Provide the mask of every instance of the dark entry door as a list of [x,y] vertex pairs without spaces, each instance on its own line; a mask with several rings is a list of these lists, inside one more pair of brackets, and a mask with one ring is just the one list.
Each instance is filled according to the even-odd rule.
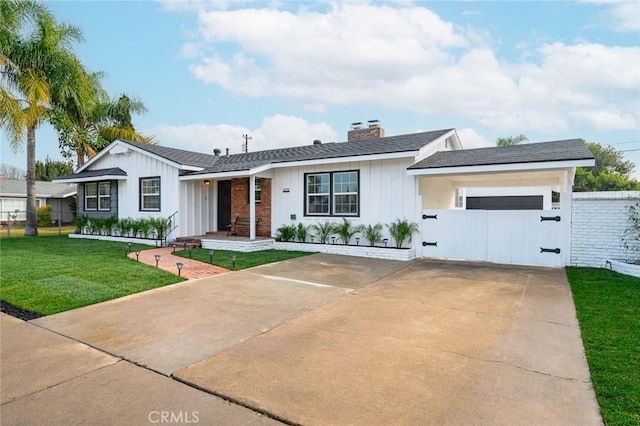
[[226,180],[224,181],[218,181],[218,213],[217,211],[218,219],[218,231],[225,231],[231,223],[231,180]]

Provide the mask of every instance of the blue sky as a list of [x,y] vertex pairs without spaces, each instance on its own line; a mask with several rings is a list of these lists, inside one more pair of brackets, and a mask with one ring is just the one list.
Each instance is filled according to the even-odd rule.
[[[162,145],[211,153],[214,147],[240,153],[244,133],[251,135],[250,150],[310,144],[313,140],[344,141],[351,122],[379,119],[388,135],[455,127],[465,147],[490,146],[501,136],[524,134],[533,142],[579,137],[627,151],[624,156],[640,165],[640,3],[593,0],[575,2],[395,1],[382,2],[224,1],[148,1],[51,1],[45,3],[59,20],[81,27],[86,41],[76,47],[78,55],[91,71],[105,71],[104,86],[114,96],[122,92],[142,98],[150,112],[134,119],[138,130],[155,136]],[[37,133],[37,159],[61,159],[54,130],[44,125]],[[2,138],[2,163],[26,168],[25,151],[11,152],[4,132]]]

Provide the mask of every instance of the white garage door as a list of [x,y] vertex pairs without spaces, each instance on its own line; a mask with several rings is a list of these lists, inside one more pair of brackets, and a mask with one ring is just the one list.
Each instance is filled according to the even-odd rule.
[[567,264],[570,236],[570,222],[561,210],[511,211],[462,210],[425,210],[423,214],[422,227],[422,253],[424,257],[492,262],[514,264],[552,266],[563,266]]

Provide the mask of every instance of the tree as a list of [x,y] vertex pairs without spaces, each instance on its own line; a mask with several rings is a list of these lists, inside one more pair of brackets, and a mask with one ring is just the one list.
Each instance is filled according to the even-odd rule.
[[58,133],[60,148],[64,157],[69,158],[75,155],[77,167],[81,167],[87,159],[91,158],[110,143],[117,139],[123,139],[147,143],[155,143],[153,137],[138,133],[133,125],[131,117],[134,114],[140,114],[147,111],[145,105],[139,100],[123,94],[116,99],[110,99],[100,84],[101,73],[93,73],[90,78],[93,94],[93,100],[83,109],[74,108],[69,111],[58,109],[52,115],[52,122]]
[[529,140],[525,135],[519,134],[521,135],[513,136],[501,137],[496,140],[496,145],[499,146],[511,146],[519,144],[523,142],[527,142]]
[[71,163],[62,161],[56,161],[52,160],[48,156],[44,162],[36,161],[35,167],[36,179],[38,181],[49,181],[49,182],[58,177],[73,174],[73,168]]
[[25,170],[15,166],[4,163],[0,165],[0,175],[5,176],[3,177],[7,179],[20,180],[25,180],[26,176],[26,172]]
[[631,175],[635,168],[635,164],[631,161],[625,161],[622,152],[617,151],[611,146],[603,146],[597,143],[586,143],[595,158],[595,166],[586,168],[580,167],[576,168],[576,174],[574,186],[574,191],[578,192],[591,191],[607,191],[630,190],[636,190],[640,189],[640,182],[632,178]]
[[[0,68],[0,126],[6,130],[11,144],[14,149],[24,142],[26,134],[27,168],[27,208],[25,236],[38,236],[35,203],[35,162],[36,130],[38,126],[49,119],[49,115],[54,107],[65,109],[86,102],[88,80],[86,71],[71,49],[72,43],[82,41],[81,31],[76,27],[71,25],[57,23],[52,15],[32,1],[10,0],[3,0],[2,12],[2,22],[11,22],[11,26],[2,28],[2,48]],[[29,22],[33,22],[33,29],[27,33],[26,27]],[[8,15],[11,19],[6,19],[4,14]],[[11,6],[3,5],[11,2]]]

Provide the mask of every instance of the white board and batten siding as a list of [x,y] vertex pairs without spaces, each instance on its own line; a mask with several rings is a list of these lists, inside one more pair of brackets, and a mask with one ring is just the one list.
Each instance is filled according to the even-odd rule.
[[203,235],[207,232],[215,229],[217,201],[216,192],[217,182],[213,181],[208,185],[204,185],[203,181],[197,180],[180,181],[180,218],[179,225],[176,236],[188,236]]
[[[570,218],[561,210],[531,210],[509,211],[473,210],[424,210],[423,215],[437,218],[422,219],[422,240],[427,244],[422,247],[422,257],[527,265],[551,266],[556,267],[564,266],[569,262],[570,238]],[[560,221],[540,219],[560,217]],[[560,249],[559,253],[546,251]]]
[[[118,180],[118,214],[119,218],[162,217],[168,217],[179,210],[179,190],[178,169],[166,163],[130,149],[125,153],[103,155],[91,168],[94,169],[119,168],[127,172],[127,179]],[[160,176],[160,191],[161,207],[160,211],[140,211],[140,198],[139,178]]]
[[[412,164],[412,159],[397,159],[382,161],[362,161],[275,169],[273,179],[272,228],[274,236],[279,226],[301,223],[307,226],[329,220],[339,224],[343,217],[319,216],[304,216],[305,174],[342,171],[359,171],[360,181],[360,196],[359,216],[345,217],[355,225],[374,225],[379,222],[385,225],[397,219],[405,219],[416,222],[416,212],[419,207],[414,176],[406,175],[406,168]],[[389,237],[386,225],[383,230],[385,239]],[[292,220],[290,215],[295,215],[296,219]]]

